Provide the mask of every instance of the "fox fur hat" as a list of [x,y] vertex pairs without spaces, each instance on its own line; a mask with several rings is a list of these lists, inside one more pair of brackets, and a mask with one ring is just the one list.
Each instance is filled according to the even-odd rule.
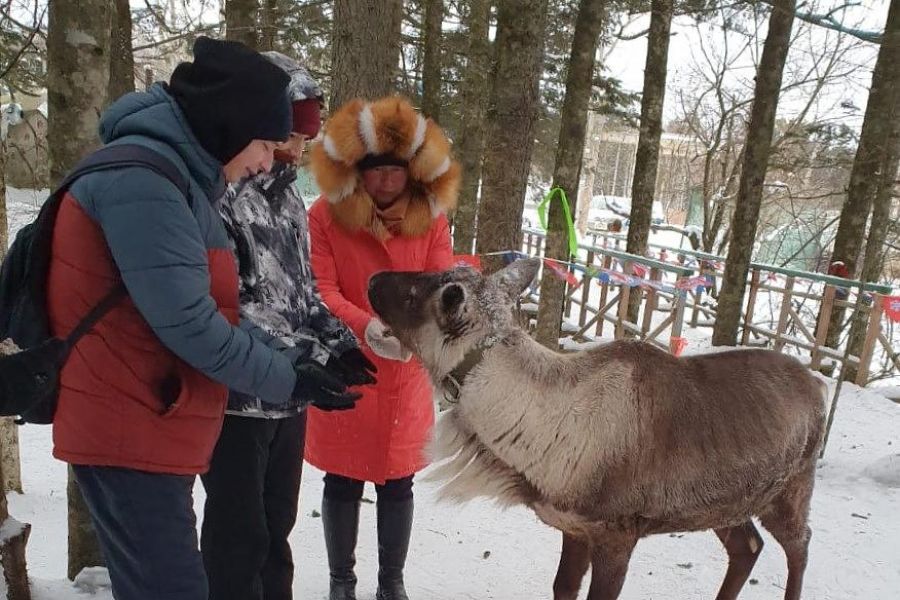
[[311,149],[310,166],[320,189],[328,201],[333,218],[344,228],[351,231],[371,228],[375,217],[375,203],[364,187],[358,163],[367,157],[389,155],[407,163],[409,204],[399,232],[403,237],[418,237],[427,232],[433,219],[455,207],[461,176],[460,165],[451,157],[449,140],[437,124],[418,113],[405,98],[394,96],[371,102],[355,99],[341,106],[324,125],[324,138]]

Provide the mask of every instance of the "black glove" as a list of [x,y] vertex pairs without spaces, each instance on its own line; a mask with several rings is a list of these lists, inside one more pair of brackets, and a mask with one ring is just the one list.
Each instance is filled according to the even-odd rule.
[[305,361],[295,365],[295,371],[297,378],[293,392],[292,397],[326,411],[335,410],[347,410],[355,407],[355,403],[362,395],[357,392],[349,392],[345,383],[333,374],[325,367],[314,361]]
[[378,372],[376,367],[359,348],[351,348],[339,356],[332,355],[326,363],[325,368],[350,386],[369,385],[377,383],[374,374]]

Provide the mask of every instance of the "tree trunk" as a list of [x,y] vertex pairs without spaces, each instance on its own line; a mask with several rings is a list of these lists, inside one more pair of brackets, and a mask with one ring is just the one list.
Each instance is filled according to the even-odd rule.
[[754,240],[761,206],[763,186],[767,169],[783,72],[790,42],[790,37],[797,0],[774,0],[768,30],[758,71],[740,178],[738,197],[732,218],[731,236],[712,340],[713,345],[735,345]]
[[330,106],[332,111],[354,98],[376,99],[394,93],[400,48],[400,38],[402,19],[402,0],[334,0],[334,12],[332,54],[332,92]]
[[490,63],[491,46],[489,35],[491,0],[469,0],[469,11],[465,20],[469,39],[469,46],[464,79],[461,91],[462,98],[461,133],[456,149],[463,174],[457,209],[453,218],[454,249],[457,254],[468,254],[472,252],[475,238],[479,186],[481,178],[484,152],[484,135],[485,115],[490,91],[487,75]]
[[154,72],[151,66],[146,66],[144,72],[144,76],[143,81],[144,91],[149,91],[151,87],[154,82]]
[[[571,53],[567,69],[566,92],[561,115],[561,123],[554,169],[552,188],[560,188],[566,192],[571,216],[575,213],[585,144],[589,102],[599,37],[602,30],[605,12],[605,0],[581,0],[575,27]],[[566,285],[551,269],[543,269],[536,333],[537,341],[554,350],[558,349]],[[560,195],[550,202],[548,218],[545,257],[567,261],[570,257],[568,243],[568,229]]]
[[900,162],[898,158],[900,147],[898,143],[898,122],[900,122],[900,106],[891,127],[894,131],[894,143],[885,158],[884,162],[887,166],[882,170],[873,210],[872,220],[866,246],[860,279],[867,282],[878,282],[881,278],[883,273],[888,231],[892,224],[891,217],[891,205],[893,198],[893,191]]
[[[900,89],[900,0],[892,0],[878,57],[875,65],[858,147],[851,171],[846,198],[842,211],[834,243],[831,261],[843,261],[851,277],[858,277],[857,263],[861,254],[866,225],[887,166],[884,161],[888,154],[893,120],[899,117],[895,112]],[[837,306],[832,312],[826,343],[829,347],[837,347],[840,333],[843,329],[844,309]]]
[[[55,187],[79,159],[98,146],[97,125],[102,106],[107,97],[110,71],[109,46],[110,3],[106,0],[55,0],[50,3],[48,35],[48,102],[49,106],[48,141],[50,160],[51,187]],[[77,488],[73,486],[70,470],[69,501],[69,555],[68,574],[71,579],[84,567],[101,565],[99,546],[90,524],[90,519]]]
[[[9,508],[6,502],[6,492],[12,490],[22,492],[22,477],[19,459],[19,432],[12,418],[3,418],[0,422],[0,478],[4,488],[0,491],[0,532],[4,532],[0,540],[0,563],[6,583],[6,600],[31,600],[31,589],[28,584],[28,568],[25,561],[25,549],[31,529],[29,523],[20,523],[9,516]],[[6,213],[6,139],[0,139],[0,261],[5,254],[9,242]]]
[[601,135],[604,124],[604,117],[594,112],[589,112],[588,119],[588,132],[585,147],[586,155],[583,159],[583,173],[579,188],[578,198],[576,204],[576,212],[575,221],[576,229],[582,236],[587,230],[590,216],[590,212],[597,171],[600,165]]
[[135,90],[134,58],[132,48],[132,21],[129,0],[114,0],[114,8],[111,12],[110,67],[108,98],[107,104],[111,104],[120,97]]
[[1,456],[3,471],[3,485],[5,491],[23,492],[22,482],[18,430],[14,417],[1,417],[0,422],[0,447],[2,451]]
[[278,0],[263,0],[263,4],[259,29],[260,38],[259,51],[271,51],[276,49],[276,45],[275,41],[280,30],[281,18],[282,13],[279,9]]
[[226,0],[225,5],[226,39],[240,42],[254,49],[259,49],[259,24],[258,20],[259,6],[259,0]]
[[852,275],[857,276],[857,261],[861,253],[867,219],[879,187],[880,177],[879,172],[884,167],[883,160],[888,151],[894,107],[900,90],[900,0],[892,0],[890,7],[884,36],[874,70],[858,147],[851,172],[847,195],[835,239],[832,260],[842,260]]
[[68,563],[67,576],[72,581],[85,567],[103,566],[104,562],[99,543],[90,516],[89,510],[80,492],[80,488],[74,476],[74,472],[69,465],[68,470],[67,492],[68,516]]
[[[651,4],[651,17],[643,89],[639,136],[635,161],[635,169],[632,186],[630,219],[628,228],[626,252],[644,256],[647,252],[658,168],[667,72],[667,66],[670,32],[674,9],[673,0],[653,0]],[[629,295],[628,321],[637,322],[642,293],[633,293]]]
[[[896,94],[892,114],[889,118],[890,138],[877,173],[877,183],[871,223],[861,270],[860,279],[867,282],[877,282],[882,278],[885,260],[888,231],[892,224],[891,215],[891,207],[896,178],[900,167],[900,94]],[[861,313],[851,324],[848,341],[851,355],[860,356],[867,327],[867,319]],[[856,369],[848,365],[842,373],[845,380],[852,381],[856,380]]]
[[443,0],[426,0],[425,9],[423,74],[423,86],[422,113],[439,122],[441,101],[442,65],[441,61],[442,51],[442,26],[444,11]]
[[7,149],[6,140],[4,136],[5,131],[0,134],[0,261],[5,255],[9,244],[8,237],[8,224],[6,194],[6,167]]
[[[0,494],[0,533],[0,566],[6,585],[0,585],[0,590],[5,588],[7,600],[31,600],[26,561],[26,547],[30,532],[30,524],[19,522],[9,515],[5,489]],[[0,460],[0,481],[4,480],[3,465]],[[5,453],[6,449],[0,446],[0,452]]]
[[97,133],[99,117],[107,97],[109,81],[109,18],[110,3],[105,0],[54,0],[49,6],[48,53],[48,139],[51,187],[55,187],[69,170],[85,155],[100,145]]
[[[521,220],[534,140],[534,127],[537,111],[548,0],[501,0],[499,4],[494,63],[492,71],[493,84],[487,118],[486,148],[484,160],[481,200],[478,211],[477,251],[483,253],[518,249],[520,244]],[[495,270],[503,263],[497,256],[483,261],[487,272]]]
[[[0,461],[3,475],[0,479],[4,490],[22,492],[21,472],[18,436],[18,429],[14,422],[13,418],[1,418],[0,423]],[[8,246],[8,225],[6,199],[5,171],[6,167],[6,139],[0,139],[0,261],[4,257]]]

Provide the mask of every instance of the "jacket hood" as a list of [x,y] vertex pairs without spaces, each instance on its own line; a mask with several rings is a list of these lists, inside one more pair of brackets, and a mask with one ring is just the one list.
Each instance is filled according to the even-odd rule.
[[430,229],[432,220],[455,207],[460,183],[461,169],[451,155],[450,144],[443,131],[434,121],[419,114],[405,98],[389,97],[370,103],[357,98],[343,106],[325,123],[323,141],[314,145],[311,151],[310,166],[319,187],[328,200],[333,218],[345,229],[353,231],[371,227],[375,214],[375,202],[364,188],[357,164],[368,155],[390,154],[408,162],[409,182],[407,188],[410,200],[400,233],[406,237],[418,237]]
[[106,144],[135,136],[159,142],[175,151],[185,164],[191,176],[211,198],[217,198],[224,186],[224,176],[221,163],[205,150],[194,135],[181,109],[162,83],[155,83],[148,92],[136,92],[125,95],[110,106],[101,117],[99,127],[100,138]]

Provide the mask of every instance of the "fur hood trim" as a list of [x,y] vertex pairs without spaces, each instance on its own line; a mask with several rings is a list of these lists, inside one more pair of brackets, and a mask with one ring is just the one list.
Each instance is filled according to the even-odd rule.
[[351,231],[370,227],[374,218],[374,202],[364,188],[356,164],[368,154],[392,154],[408,161],[410,204],[401,227],[401,235],[412,238],[422,235],[430,228],[432,219],[455,208],[462,170],[450,154],[450,142],[437,124],[418,113],[405,98],[394,96],[371,102],[355,99],[339,108],[324,126],[324,138],[311,149],[310,167],[322,192],[328,200],[332,215],[339,224]]

